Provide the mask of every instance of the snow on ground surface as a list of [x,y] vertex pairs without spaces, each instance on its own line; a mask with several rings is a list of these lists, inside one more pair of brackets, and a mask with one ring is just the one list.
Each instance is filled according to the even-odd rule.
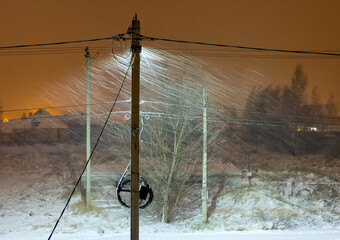
[[[252,186],[248,186],[247,180],[241,180],[240,176],[226,177],[223,181],[211,188],[209,204],[210,215],[209,224],[205,225],[201,223],[199,196],[193,200],[190,194],[179,206],[180,210],[170,224],[161,223],[153,208],[141,212],[140,221],[140,239],[188,239],[193,238],[197,240],[218,239],[251,239],[320,240],[340,240],[340,186],[337,180],[307,172],[281,172],[279,176],[278,172],[261,171],[258,178],[254,179]],[[62,157],[46,159],[37,154],[26,154],[15,158],[11,156],[3,156],[1,160],[0,179],[0,240],[10,239],[27,240],[47,239],[70,193],[72,185],[66,184],[68,176],[61,169],[58,163]],[[77,191],[59,224],[52,239],[86,240],[99,239],[129,239],[129,210],[121,207],[116,201],[114,185],[93,189],[94,204],[90,212],[86,212],[81,196],[80,191]],[[191,191],[196,191],[201,186],[193,186]],[[200,193],[192,195],[197,197]]]
[[[340,240],[340,230],[336,231],[331,231],[261,231],[233,232],[222,232],[178,233],[140,233],[140,240],[185,240],[189,239],[202,240],[224,240],[228,239],[239,240],[321,240]],[[57,234],[51,239],[60,240],[66,239],[71,240],[126,240],[130,239],[129,233],[109,233],[104,235],[100,235],[96,232],[92,231],[88,232],[81,232],[69,234]],[[12,233],[5,236],[0,235],[0,239],[11,239],[34,240],[47,239],[47,237],[41,234],[35,233]]]

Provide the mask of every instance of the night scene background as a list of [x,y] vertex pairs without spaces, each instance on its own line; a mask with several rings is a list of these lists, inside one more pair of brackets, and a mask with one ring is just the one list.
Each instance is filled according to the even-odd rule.
[[[140,239],[229,239],[338,239],[340,235],[340,80],[340,2],[335,0],[283,1],[258,0],[135,1],[84,0],[68,1],[14,0],[0,2],[0,70],[0,239],[94,239],[129,239],[130,219],[130,193],[117,190],[130,188],[130,170],[123,174],[130,162],[131,86],[131,69],[135,67],[131,50],[131,34],[126,34],[136,13],[141,26],[140,87],[140,174],[143,178],[139,184],[152,188],[141,200],[140,221]],[[88,159],[88,148],[93,152],[91,159],[91,194],[89,206],[86,178],[86,171],[73,192]],[[52,230],[69,197],[71,201],[52,235]],[[90,78],[90,105],[87,101],[87,82]],[[207,180],[201,171],[207,166]],[[59,43],[46,46],[36,46],[42,43]],[[206,216],[204,212],[205,196],[207,196]],[[79,40],[84,42],[59,44]],[[29,47],[9,47],[33,44]],[[103,39],[98,41],[86,41],[91,39]]]

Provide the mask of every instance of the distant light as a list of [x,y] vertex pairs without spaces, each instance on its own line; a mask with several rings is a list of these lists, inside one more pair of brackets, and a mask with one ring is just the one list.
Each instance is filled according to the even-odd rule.
[[6,117],[5,119],[4,117],[3,122],[9,122],[9,121]]
[[297,128],[297,131],[301,131],[301,129],[299,128]]
[[158,114],[158,117],[161,117],[161,114]]
[[317,127],[311,127],[311,129],[310,127],[311,131],[317,131],[318,130]]

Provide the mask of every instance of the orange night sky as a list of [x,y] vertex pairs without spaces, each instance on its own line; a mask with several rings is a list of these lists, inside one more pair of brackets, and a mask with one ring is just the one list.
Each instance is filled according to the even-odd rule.
[[[340,1],[334,0],[232,0],[217,0],[203,1],[199,0],[171,1],[147,0],[143,1],[81,0],[34,0],[30,1],[19,0],[1,1],[0,16],[0,27],[1,31],[0,46],[53,42],[106,37],[126,32],[136,11],[141,22],[141,33],[145,35],[175,39],[257,47],[296,50],[314,50],[319,51],[336,50],[340,52]],[[0,104],[3,109],[28,108],[40,106],[45,104],[42,93],[47,94],[51,85],[67,82],[70,77],[84,77],[85,58],[83,52],[71,54],[6,55],[7,50],[0,50]],[[309,79],[309,91],[316,85],[324,103],[327,99],[329,94],[333,93],[337,102],[340,103],[340,59],[327,59],[323,58],[313,59],[294,58],[284,59],[234,59],[226,57],[211,61],[218,61],[218,66],[223,66],[234,60],[245,67],[250,66],[265,76],[265,84],[289,84],[295,66],[300,63]],[[95,45],[110,47],[111,42],[104,42]],[[157,43],[164,48],[170,45]],[[85,43],[74,46],[86,47]],[[190,46],[177,45],[181,47],[194,48]],[[56,102],[55,106],[65,104]]]

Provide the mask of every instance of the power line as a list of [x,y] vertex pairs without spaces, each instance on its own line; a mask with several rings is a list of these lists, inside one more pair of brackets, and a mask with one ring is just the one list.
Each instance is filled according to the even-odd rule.
[[182,40],[168,39],[164,38],[150,37],[142,35],[139,36],[143,39],[155,41],[154,40],[169,42],[174,42],[178,43],[191,44],[209,46],[220,47],[233,48],[250,50],[261,51],[276,52],[285,53],[306,54],[322,55],[329,56],[336,56],[340,57],[340,53],[319,52],[310,51],[294,50],[275,49],[269,48],[251,47],[247,46],[231,45],[223,44],[211,43],[192,41]]
[[[224,53],[194,52],[195,53],[190,52],[186,52],[182,51],[183,52],[175,51],[175,52],[170,50],[169,52],[180,55],[189,56],[201,57],[224,58],[242,58],[265,59],[298,59],[321,60],[325,59],[330,60],[339,60],[339,56],[318,56],[284,55],[277,55],[269,54],[265,55],[247,54],[240,54],[236,53],[232,54]],[[0,57],[15,56],[29,56],[46,55],[69,54],[75,54],[82,53],[83,49],[77,49],[73,50],[57,50],[51,51],[53,50],[39,51],[26,51],[4,52],[0,52]],[[111,54],[112,50],[109,48],[101,49],[91,48],[91,49],[100,53],[104,53]],[[124,50],[115,50],[115,52],[121,52]]]
[[[41,107],[29,108],[16,109],[0,110],[0,113],[9,112],[27,111],[39,109],[56,109],[67,108],[78,107],[87,106],[87,104],[77,104],[73,105],[69,105],[59,106]],[[95,105],[100,105],[111,104],[114,102],[102,102],[100,103],[96,103],[88,104],[92,106]],[[128,100],[124,100],[118,101],[116,102],[119,103],[130,102],[131,101],[129,98]]]
[[[314,118],[332,120],[340,120],[340,117],[327,117],[319,115],[318,116],[304,115],[299,115],[287,114],[272,112],[263,112],[253,111],[242,109],[234,109],[219,107],[208,107],[208,109],[215,110],[222,110],[226,112],[240,112],[246,114],[251,114],[268,115],[286,117],[293,117],[310,118]],[[143,103],[152,103],[164,105],[169,106],[184,107],[201,109],[204,107],[202,106],[190,104],[180,104],[168,103],[159,101],[155,101],[143,100]]]
[[[57,47],[33,47],[21,49],[14,49],[2,50],[1,49],[0,54],[5,54],[24,53],[33,53],[48,52],[52,52],[57,51],[55,52],[70,51],[84,51],[84,48],[82,47],[67,47],[59,46]],[[105,50],[109,51],[113,48],[112,47],[96,46],[92,46],[92,44],[90,48],[93,50]],[[115,52],[116,51],[123,51],[123,48],[116,48]]]
[[124,77],[122,82],[112,106],[104,124],[99,134],[96,142],[94,146],[88,159],[87,160],[85,165],[73,189],[62,211],[53,228],[48,238],[48,240],[50,240],[53,234],[69,203],[76,189],[80,182],[81,178],[85,171],[94,152],[97,146],[102,135],[107,124],[111,114],[115,106],[116,102],[117,101],[126,79],[127,75],[132,64],[133,60],[131,59],[130,63]]
[[[24,51],[6,52],[0,52],[0,57],[5,56],[29,56],[44,55],[63,54],[76,54],[81,53],[85,50],[84,49],[78,50],[58,50],[50,51],[52,50],[42,51]],[[97,52],[100,53],[108,53],[112,54],[112,53],[111,49],[101,49],[91,48],[92,50]],[[123,50],[117,50],[114,52],[123,52]]]
[[[162,50],[181,51],[191,51],[195,52],[199,51],[212,52],[229,52],[227,53],[234,52],[232,53],[239,52],[246,53],[248,52],[253,53],[251,52],[256,52],[256,50],[252,50],[242,49],[243,50],[237,49],[220,49],[202,48],[177,48],[165,47],[161,47],[156,49]],[[304,51],[317,52],[321,52],[340,53],[340,50],[333,49],[317,50],[316,50],[309,49]]]
[[[167,48],[163,48],[159,50],[165,50],[171,53],[186,56],[204,57],[223,58],[243,58],[276,59],[303,59],[318,60],[322,59],[333,60],[339,60],[339,56],[333,56],[313,55],[291,54],[270,53],[266,54],[257,54],[255,50],[251,50],[229,49],[193,49],[179,48],[175,49]],[[340,53],[338,50],[325,50],[324,52]]]
[[[308,213],[312,213],[316,211],[314,211],[305,207],[303,207],[297,204],[289,202],[285,200],[277,198],[261,192],[250,189],[248,190],[264,196],[278,201],[281,202],[285,203],[290,205],[304,210],[308,212]],[[328,217],[330,216],[327,215],[323,212],[320,213],[320,214],[325,216]]]
[[331,56],[311,55],[307,56],[297,55],[276,55],[270,54],[266,55],[246,54],[233,54],[213,53],[176,53],[178,54],[188,56],[188,55],[193,56],[200,57],[204,57],[225,58],[243,58],[264,59],[299,59],[320,60],[325,59],[330,60],[328,59],[336,60],[340,60],[339,56]]
[[249,189],[249,190],[258,194],[260,194],[269,198],[282,202],[288,204],[292,206],[294,206],[298,208],[302,209],[308,212],[312,211],[309,209],[296,204],[288,202],[289,201],[282,200],[271,196],[263,193],[261,192],[256,191],[251,189]]
[[57,45],[74,44],[79,43],[92,42],[108,40],[116,40],[125,39],[124,36],[126,34],[119,34],[111,37],[99,38],[98,38],[83,40],[66,41],[58,42],[46,43],[28,44],[19,45],[5,46],[1,47],[0,45],[0,50],[5,49],[13,49],[22,48],[35,47],[50,46]]
[[[73,115],[56,116],[36,117],[26,118],[22,118],[10,119],[10,121],[8,122],[0,122],[0,125],[5,125],[16,124],[20,121],[27,120],[41,120],[45,122],[46,121],[52,121],[67,120],[77,118],[83,118],[89,115],[86,114],[71,114]],[[90,114],[91,117],[94,118],[99,118],[102,116],[107,116],[111,114],[123,114],[130,113],[130,111],[118,111],[109,113],[108,112],[94,113]]]
[[[323,120],[340,120],[339,117],[312,116],[308,115],[298,115],[286,114],[270,112],[262,112],[252,111],[240,109],[233,109],[213,107],[209,107],[208,109],[215,110],[221,110],[227,112],[239,112],[245,114],[249,114],[265,116],[299,118]],[[7,112],[27,111],[31,110],[42,109],[58,109],[78,107],[86,106],[88,104],[77,104],[75,105],[56,106],[46,107],[41,107],[21,109],[14,109],[4,110],[0,111],[0,113]],[[156,101],[142,100],[140,104],[151,103],[159,105],[182,107],[193,108],[202,109],[202,106],[195,105],[191,105],[175,104]],[[251,117],[247,120],[256,121],[279,122],[283,122],[287,123],[292,121],[283,121],[280,117],[280,120],[270,119],[262,119],[264,118],[258,119],[259,118],[253,119]],[[170,116],[182,116],[179,114],[174,114],[162,112],[144,112],[143,114],[157,115],[158,114]],[[41,118],[45,119],[52,118],[57,119],[55,118],[61,119],[64,117],[66,118],[72,116],[77,116],[75,115],[66,115],[64,116],[38,117],[35,119],[39,119]],[[294,121],[294,123],[297,124],[307,123],[322,124],[326,124],[328,123],[322,122],[312,122],[309,120],[308,122],[304,121],[298,122]],[[213,120],[232,119],[242,119],[240,118],[232,118],[225,116],[218,117],[212,118]],[[89,105],[100,105],[111,104],[114,102],[104,102],[100,103],[94,103]],[[127,103],[131,101],[129,98],[125,100],[118,101],[115,103]],[[195,114],[189,114],[188,117],[202,117],[202,116]],[[22,117],[17,119],[11,119],[11,121],[16,120],[22,120]],[[98,114],[102,115],[107,114],[103,112]],[[329,124],[330,125],[340,125],[338,124]],[[87,116],[82,114],[81,116]]]
[[[214,123],[220,123],[240,125],[263,126],[279,127],[286,126],[298,125],[323,126],[339,126],[340,123],[322,122],[311,121],[303,120],[297,121],[297,118],[290,121],[285,121],[281,119],[271,120],[263,119],[241,118],[232,118],[225,116],[218,116],[214,117],[210,117],[207,122]],[[192,114],[180,115],[182,114],[173,114],[165,112],[141,112],[141,116],[155,116],[167,119],[176,118],[184,119],[185,120],[202,119],[202,115]],[[45,122],[48,121],[68,120],[76,118],[83,118],[87,116],[86,114],[75,114],[71,115],[59,116],[55,116],[39,117],[31,118],[31,120],[43,121]],[[109,112],[104,112],[92,114],[91,113],[91,117],[98,118],[104,116],[108,116],[112,114],[130,114],[132,111],[127,110],[123,111]],[[21,123],[17,122],[24,119],[13,119],[8,122],[0,123],[0,126],[15,124]],[[30,120],[29,118],[24,120]]]
[[[183,48],[160,48],[160,50],[166,50],[176,54],[197,56],[208,57],[219,57],[242,58],[282,58],[317,59],[333,59],[327,56],[314,56],[288,55],[282,55],[268,54],[264,55],[254,54],[249,54],[249,52],[254,52],[254,50],[225,49],[222,50],[218,49],[205,49]],[[27,49],[10,49],[6,51],[0,51],[0,56],[32,55],[47,54],[61,54],[76,53],[83,52],[83,47],[60,47],[31,47]],[[112,47],[98,46],[91,46],[91,49],[103,53],[112,53]],[[127,50],[125,49],[119,48],[114,50],[116,52],[122,52]],[[340,50],[324,50],[324,52],[329,52],[336,53]],[[334,59],[339,59],[336,55]]]
[[322,123],[306,121],[298,121],[300,122],[294,121],[287,121],[271,120],[273,121],[265,120],[248,119],[236,118],[232,118],[234,119],[226,118],[219,118],[221,119],[215,118],[217,119],[209,119],[208,122],[218,122],[231,124],[242,125],[253,125],[272,126],[277,127],[281,126],[294,125],[305,125],[307,124],[313,126],[325,125],[326,126],[339,126],[340,124],[340,123],[328,123],[324,122]]
[[[209,118],[207,121],[211,123],[219,123],[219,122],[223,123],[239,125],[247,125],[270,126],[275,126],[273,127],[292,125],[320,125],[335,126],[339,126],[340,123],[328,123],[324,122],[322,123],[310,121],[293,121],[271,120],[256,119],[246,118],[238,118],[218,117],[213,118]],[[188,120],[198,119],[202,119],[202,116],[196,115],[187,115],[171,114],[163,112],[141,112],[141,115],[150,116],[159,116],[159,115],[163,118],[178,118]],[[53,121],[73,119],[76,118],[83,118],[87,116],[87,114],[75,114],[71,115],[59,116],[43,117],[39,117],[31,118],[31,120]],[[116,112],[110,112],[112,113],[105,112],[93,114],[89,116],[98,118],[102,116],[107,116],[113,114],[129,114],[131,111],[118,111]],[[19,118],[17,119],[12,119],[8,122],[0,123],[0,125],[6,125],[15,124],[19,121],[24,119]],[[29,120],[28,118],[23,120]]]
[[[201,45],[219,47],[233,48],[246,50],[259,51],[263,51],[285,53],[306,54],[339,57],[340,53],[335,53],[339,51],[337,50],[313,51],[294,50],[276,49],[268,48],[254,47],[235,45],[223,44],[200,42],[195,41],[179,40],[162,38],[143,36],[145,35],[140,35],[142,40],[154,40],[179,43]],[[60,45],[81,43],[88,42],[92,42],[108,40],[117,40],[115,41],[124,40],[129,40],[125,36],[125,34],[118,34],[118,35],[110,37],[81,40],[67,41],[47,43],[28,44],[7,46],[0,47],[0,50],[5,49],[12,49],[25,48],[38,47]],[[224,57],[240,57],[263,58],[290,58],[295,56],[286,56],[264,55],[222,55],[220,54],[210,55],[206,53],[201,56]],[[7,52],[3,53],[0,52],[0,56],[17,55],[29,55],[28,53],[11,53]],[[50,53],[42,52],[37,52],[35,53],[30,53],[30,55],[46,54],[58,54],[61,52],[48,52]],[[78,53],[75,51],[66,51],[65,53]],[[200,56],[200,53],[199,53],[193,55],[197,55]],[[189,50],[195,50],[194,48]],[[182,50],[181,48],[177,50]]]

